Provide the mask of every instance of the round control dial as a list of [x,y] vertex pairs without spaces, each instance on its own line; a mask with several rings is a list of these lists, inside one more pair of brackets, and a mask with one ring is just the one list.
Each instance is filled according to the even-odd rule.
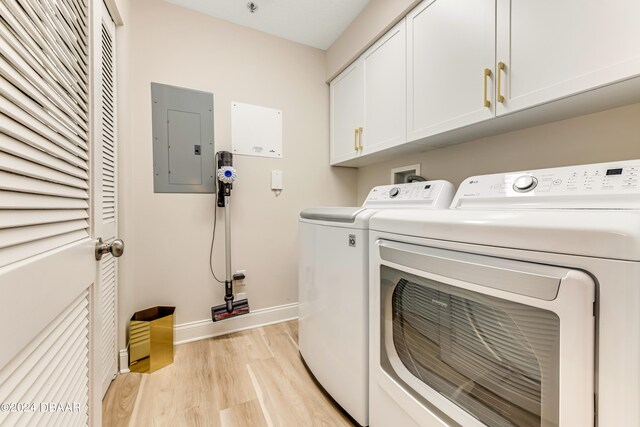
[[390,188],[389,195],[392,199],[400,194],[400,189],[397,187],[393,187],[391,190]]
[[536,187],[538,182],[534,176],[528,175],[522,175],[515,180],[513,184],[513,189],[518,192],[526,192],[530,191]]

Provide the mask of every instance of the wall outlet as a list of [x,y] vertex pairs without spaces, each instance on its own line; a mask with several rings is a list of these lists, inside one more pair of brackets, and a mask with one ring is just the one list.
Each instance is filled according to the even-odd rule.
[[272,170],[272,186],[272,190],[282,190],[283,188],[283,174],[282,170]]

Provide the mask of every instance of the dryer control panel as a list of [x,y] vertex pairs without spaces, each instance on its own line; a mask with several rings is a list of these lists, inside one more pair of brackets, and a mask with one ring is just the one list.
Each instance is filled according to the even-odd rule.
[[640,160],[625,161],[505,173],[472,177],[465,180],[460,186],[452,204],[451,208],[485,208],[493,206],[504,208],[573,208],[618,209],[640,208]]
[[387,185],[374,187],[369,193],[363,207],[389,208],[411,206],[421,207],[448,208],[449,205],[455,191],[454,185],[446,181],[424,181],[420,182]]

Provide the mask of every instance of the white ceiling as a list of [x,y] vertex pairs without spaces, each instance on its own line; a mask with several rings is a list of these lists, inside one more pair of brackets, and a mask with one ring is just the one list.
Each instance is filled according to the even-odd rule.
[[259,7],[255,13],[250,13],[247,5],[251,0],[166,0],[172,3],[228,21],[278,36],[307,45],[326,50],[355,18],[367,4],[370,0],[252,0]]

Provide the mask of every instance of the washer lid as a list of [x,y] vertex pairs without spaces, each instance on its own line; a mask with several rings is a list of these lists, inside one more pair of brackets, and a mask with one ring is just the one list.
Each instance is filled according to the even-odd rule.
[[357,216],[363,209],[362,207],[321,207],[319,208],[309,208],[302,211],[301,210],[300,217],[306,219],[331,222],[354,223]]
[[381,211],[370,220],[370,229],[395,234],[481,245],[573,255],[635,261],[640,261],[640,212],[629,210],[576,210],[572,209],[556,210],[493,210],[489,211],[473,210],[394,210]]

